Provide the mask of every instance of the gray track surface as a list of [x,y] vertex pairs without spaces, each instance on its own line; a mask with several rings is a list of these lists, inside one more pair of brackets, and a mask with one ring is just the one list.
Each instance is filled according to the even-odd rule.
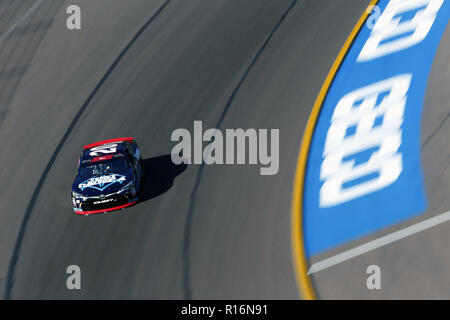
[[[44,0],[42,5],[22,24],[41,23],[45,26],[37,31],[18,33],[0,43],[0,73],[10,68],[23,67],[15,76],[1,77],[9,91],[0,95],[2,111],[0,126],[0,177],[6,187],[0,189],[0,277],[5,298],[103,298],[155,298],[159,299],[210,298],[299,299],[292,265],[290,235],[290,208],[293,177],[302,134],[309,113],[322,83],[342,45],[369,1],[353,0],[313,0],[293,2],[286,0],[223,0],[209,1],[89,0],[69,1]],[[134,136],[141,147],[147,168],[155,178],[147,186],[149,199],[131,208],[110,214],[85,217],[72,215],[69,192],[74,177],[77,157],[84,143],[120,136]],[[171,150],[170,134],[177,128],[192,128],[194,120],[202,120],[205,128],[280,128],[280,170],[277,176],[260,176],[258,166],[189,166],[183,170],[171,166],[166,156]],[[67,4],[79,4],[83,11],[83,30],[70,32],[65,27]],[[72,264],[80,265],[82,272],[82,291],[69,291],[66,287],[66,267]],[[11,6],[10,1],[0,1],[0,8]],[[35,2],[23,0],[24,10]]]
[[[37,0],[0,0],[0,178],[5,187],[0,188],[0,280],[4,298],[75,299],[83,298],[208,299],[295,299],[299,298],[292,264],[290,234],[290,212],[292,185],[298,152],[304,127],[317,94],[339,50],[369,2],[364,0],[188,0],[80,0],[76,1],[46,0],[33,12],[29,12]],[[316,274],[312,278],[321,298],[383,298],[449,297],[450,262],[446,253],[449,228],[446,224]],[[72,215],[69,191],[75,173],[76,161],[83,144],[118,136],[134,136],[142,148],[146,172],[151,176],[145,187],[145,201],[123,211],[89,217]],[[177,128],[192,129],[194,120],[202,120],[205,128],[280,128],[280,170],[277,176],[259,176],[259,166],[203,166],[174,167],[167,156],[171,150],[170,134]],[[427,217],[448,211],[449,165],[448,115],[450,31],[446,31],[431,73],[423,116],[423,160],[429,203],[427,215],[380,233],[384,234]],[[77,3],[82,7],[83,31],[68,31],[65,26],[66,6]],[[367,291],[365,268],[370,264],[379,264],[382,269],[382,291]],[[82,272],[82,291],[69,291],[66,287],[66,267],[72,264],[80,265]],[[352,247],[354,243],[323,256]]]

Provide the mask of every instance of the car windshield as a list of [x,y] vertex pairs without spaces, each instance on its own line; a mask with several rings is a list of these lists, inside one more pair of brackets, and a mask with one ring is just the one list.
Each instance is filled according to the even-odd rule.
[[92,176],[108,174],[122,172],[128,170],[129,166],[125,158],[121,157],[122,158],[116,158],[106,161],[93,164],[89,163],[79,169],[79,176],[82,178],[88,178]]

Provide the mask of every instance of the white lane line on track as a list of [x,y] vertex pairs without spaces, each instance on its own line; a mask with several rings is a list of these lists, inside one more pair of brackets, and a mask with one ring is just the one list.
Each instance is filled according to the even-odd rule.
[[308,271],[308,275],[312,274],[343,262],[373,250],[402,239],[448,221],[450,220],[450,210],[448,212],[438,215],[410,226],[387,235],[364,244],[336,255],[313,264]]
[[12,25],[10,29],[9,29],[4,33],[0,35],[0,43],[10,35],[18,26],[21,23],[27,18],[42,4],[44,0],[38,0],[27,12]]

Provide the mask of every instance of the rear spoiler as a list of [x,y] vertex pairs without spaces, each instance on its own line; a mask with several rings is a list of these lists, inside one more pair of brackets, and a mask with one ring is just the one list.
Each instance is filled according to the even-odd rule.
[[116,143],[123,142],[131,142],[135,139],[132,137],[125,137],[123,138],[118,138],[105,140],[97,142],[90,144],[84,146],[84,149],[90,149],[94,147],[110,143],[118,142]]

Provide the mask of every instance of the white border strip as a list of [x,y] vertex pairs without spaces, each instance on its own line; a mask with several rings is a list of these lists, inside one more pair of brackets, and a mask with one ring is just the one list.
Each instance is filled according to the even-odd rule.
[[312,274],[343,262],[388,244],[402,239],[435,226],[441,224],[450,220],[450,210],[448,212],[438,215],[410,226],[387,235],[364,244],[336,255],[313,264],[309,270],[308,275]]

